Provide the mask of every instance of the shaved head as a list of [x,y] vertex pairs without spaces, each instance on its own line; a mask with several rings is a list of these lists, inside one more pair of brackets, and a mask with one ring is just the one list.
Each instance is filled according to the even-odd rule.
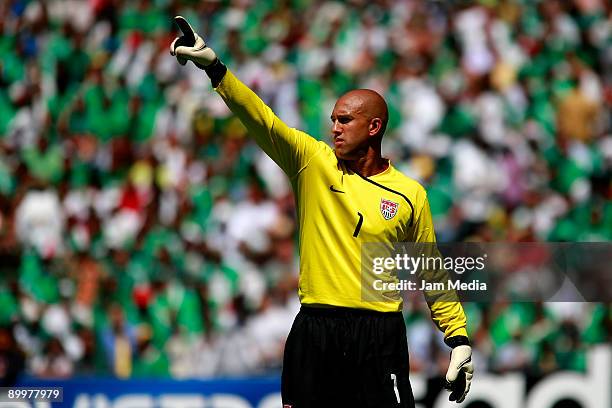
[[346,93],[339,98],[338,102],[342,101],[350,105],[356,109],[369,120],[377,118],[381,119],[381,128],[378,135],[382,137],[386,128],[388,120],[388,107],[383,97],[376,91],[369,89],[356,89]]
[[338,99],[331,114],[332,128],[332,135],[334,143],[336,157],[345,160],[357,160],[367,157],[379,158],[380,154],[382,137],[385,131],[388,120],[388,112],[387,105],[382,96],[373,90],[365,89],[358,89],[346,93]]

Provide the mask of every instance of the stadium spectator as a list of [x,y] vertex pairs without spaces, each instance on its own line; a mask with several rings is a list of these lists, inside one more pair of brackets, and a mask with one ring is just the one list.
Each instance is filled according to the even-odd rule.
[[107,363],[110,368],[110,372],[116,376],[122,378],[128,377],[132,374],[133,364],[133,357],[135,353],[136,339],[136,328],[125,322],[124,312],[120,304],[112,304],[108,310],[108,315],[109,321],[107,326],[101,334],[103,344],[107,358]]
[[2,387],[9,387],[15,384],[19,375],[23,369],[25,364],[25,355],[19,347],[14,337],[11,326],[0,328],[0,383]]

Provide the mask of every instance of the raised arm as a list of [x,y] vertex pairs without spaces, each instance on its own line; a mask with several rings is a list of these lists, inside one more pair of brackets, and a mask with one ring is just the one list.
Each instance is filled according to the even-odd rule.
[[213,86],[233,113],[240,119],[247,129],[249,134],[257,143],[281,168],[290,177],[297,175],[308,163],[312,157],[323,149],[324,145],[305,133],[289,127],[277,117],[271,109],[249,88],[233,75],[217,57],[215,53],[193,29],[183,17],[177,16],[175,21],[184,35],[175,39],[171,46],[171,54],[177,57],[178,62],[184,66],[189,59],[198,67],[204,70],[211,79]]

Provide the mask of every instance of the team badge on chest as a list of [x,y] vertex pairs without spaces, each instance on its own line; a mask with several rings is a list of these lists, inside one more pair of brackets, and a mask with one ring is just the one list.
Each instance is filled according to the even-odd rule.
[[386,220],[388,220],[394,217],[397,213],[399,206],[398,202],[394,202],[383,198],[382,197],[380,205],[380,209],[381,213]]

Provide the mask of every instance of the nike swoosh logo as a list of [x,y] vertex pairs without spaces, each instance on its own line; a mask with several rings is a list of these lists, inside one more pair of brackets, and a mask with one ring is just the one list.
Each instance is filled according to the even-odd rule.
[[344,191],[336,190],[333,185],[329,185],[331,186],[329,187],[332,192],[339,193],[345,193]]

